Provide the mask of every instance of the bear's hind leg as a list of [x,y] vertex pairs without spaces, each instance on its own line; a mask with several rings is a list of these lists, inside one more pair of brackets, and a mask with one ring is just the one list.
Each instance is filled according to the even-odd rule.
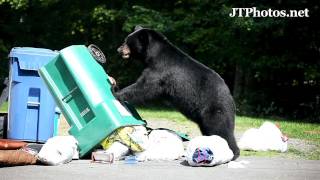
[[217,114],[212,116],[212,114],[211,113],[210,119],[203,120],[201,124],[199,126],[202,133],[204,135],[208,136],[213,135],[217,135],[225,139],[227,142],[230,148],[233,152],[234,156],[232,160],[236,160],[240,155],[240,150],[238,147],[234,134],[234,119],[226,119],[226,115],[224,115],[220,113]]

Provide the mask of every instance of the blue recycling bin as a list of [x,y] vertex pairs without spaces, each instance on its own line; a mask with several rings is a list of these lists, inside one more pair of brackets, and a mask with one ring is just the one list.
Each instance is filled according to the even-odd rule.
[[9,55],[10,61],[10,69],[9,100],[9,112],[8,117],[7,138],[34,142],[45,142],[46,140],[54,135],[54,125],[57,120],[57,115],[61,112],[56,107],[55,101],[43,81],[39,76],[38,69],[45,65],[55,57],[58,55],[58,52],[47,49],[23,47],[17,47],[12,49]]

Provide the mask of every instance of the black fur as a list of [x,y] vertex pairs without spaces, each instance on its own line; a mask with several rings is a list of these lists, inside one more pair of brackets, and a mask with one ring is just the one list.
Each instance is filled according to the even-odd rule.
[[124,56],[123,51],[125,47],[129,48],[130,52],[126,58],[130,58],[142,60],[146,65],[146,67],[137,81],[133,84],[115,93],[116,97],[122,101],[127,101],[131,103],[137,103],[158,98],[163,98],[169,101],[184,115],[198,124],[203,135],[218,135],[226,139],[230,147],[235,154],[234,159],[238,158],[240,154],[234,135],[234,131],[235,107],[233,99],[225,82],[217,73],[189,56],[168,41],[166,37],[154,30],[142,28],[137,28],[134,32],[129,35],[122,46],[118,48],[119,53]]

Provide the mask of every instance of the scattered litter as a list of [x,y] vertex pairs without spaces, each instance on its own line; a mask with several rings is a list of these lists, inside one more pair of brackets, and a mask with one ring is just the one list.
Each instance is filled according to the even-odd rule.
[[142,152],[135,153],[136,156],[138,161],[155,160],[175,160],[181,158],[184,154],[184,149],[183,142],[180,136],[179,136],[175,133],[169,130],[154,130],[149,134],[149,138],[148,145],[146,150]]
[[265,122],[259,129],[253,128],[247,130],[243,135],[240,140],[238,144],[240,148],[240,149],[244,150],[263,151],[273,150],[275,151],[286,152],[288,148],[288,138],[282,134],[279,128],[274,124],[270,122]]
[[107,150],[108,149],[112,146],[114,142],[120,142],[125,145],[131,150],[135,152],[140,152],[144,151],[147,145],[148,137],[146,128],[143,126],[126,126],[128,127],[123,127],[118,129],[104,140],[101,144],[103,148],[103,149]]
[[125,158],[125,164],[137,164],[138,163],[137,156],[131,155],[127,156]]
[[104,140],[101,144],[106,154],[113,154],[114,161],[115,160],[120,160],[124,159],[126,155],[130,152],[140,152],[144,151],[147,147],[148,143],[148,133],[146,127],[142,126],[126,126],[128,127],[123,127],[118,129]]
[[111,135],[101,143],[101,144],[108,154],[113,154],[115,160],[121,160],[125,158],[125,161],[129,161],[130,157],[129,151],[133,153],[135,161],[160,160],[173,160],[181,158],[184,154],[184,148],[182,140],[180,136],[169,130],[152,130],[148,136],[147,129],[143,126],[131,126],[129,127],[124,127],[117,130]]
[[222,138],[219,136],[213,135],[211,136],[199,136],[192,139],[189,143],[187,147],[186,153],[186,157],[187,161],[190,166],[213,166],[221,164],[228,162],[232,159],[234,155],[230,148],[229,147],[226,141]]
[[23,149],[28,149],[36,153],[37,154],[38,154],[43,146],[43,144],[32,143],[28,143]]
[[55,137],[48,139],[48,140],[44,145],[37,156],[39,160],[43,163],[47,165],[57,165],[67,163],[71,161],[73,159],[79,159],[79,154],[77,150],[77,145],[78,143],[76,139],[72,136],[55,136]]
[[34,156],[35,156],[40,152],[35,149],[25,146],[26,147],[21,148],[20,150],[24,151]]
[[108,154],[113,154],[114,160],[121,160],[128,154],[130,150],[129,147],[128,147],[120,142],[117,141],[115,142],[106,150],[104,151]]
[[93,151],[91,158],[92,162],[107,163],[113,163],[114,161],[114,155],[113,153],[109,153],[104,150],[99,150],[94,152]]
[[230,161],[228,164],[228,168],[232,168],[236,169],[241,168],[247,168],[244,166],[248,164],[251,162],[243,160],[241,161]]

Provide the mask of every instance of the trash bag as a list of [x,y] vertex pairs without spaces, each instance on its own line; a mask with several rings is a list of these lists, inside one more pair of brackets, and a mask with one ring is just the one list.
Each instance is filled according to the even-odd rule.
[[[131,150],[135,152],[141,152],[145,150],[147,145],[148,140],[148,136],[147,129],[143,126],[129,126],[125,127],[122,127],[118,129],[104,140],[101,143],[103,149],[107,150],[117,141],[125,145]],[[115,146],[118,147],[119,145]]]
[[128,154],[130,150],[128,146],[125,145],[120,142],[117,141],[115,142],[106,150],[105,151],[106,154],[108,154],[112,155],[113,159],[116,160],[120,160],[124,159],[124,157]]
[[57,165],[66,163],[70,162],[73,159],[78,159],[79,157],[79,153],[77,149],[77,145],[78,143],[76,139],[72,136],[55,136],[55,137],[48,139],[38,154],[38,158],[43,164],[50,165]]
[[186,159],[189,165],[192,166],[213,166],[229,162],[233,157],[234,155],[225,139],[221,138],[222,137],[215,135],[211,135],[213,136],[199,136],[192,139],[189,143],[187,147],[186,154]]
[[183,142],[180,136],[179,136],[175,133],[169,130],[152,130],[150,134],[149,135],[149,139],[148,144],[146,150],[140,153],[135,153],[136,156],[138,161],[155,160],[173,160],[181,158],[184,154],[184,149]]
[[284,135],[282,133],[278,127],[274,124],[270,122],[265,122],[259,129],[253,128],[247,130],[242,136],[238,144],[240,149],[244,150],[263,151],[267,151],[272,150],[282,152],[286,152],[288,148],[288,138]]

